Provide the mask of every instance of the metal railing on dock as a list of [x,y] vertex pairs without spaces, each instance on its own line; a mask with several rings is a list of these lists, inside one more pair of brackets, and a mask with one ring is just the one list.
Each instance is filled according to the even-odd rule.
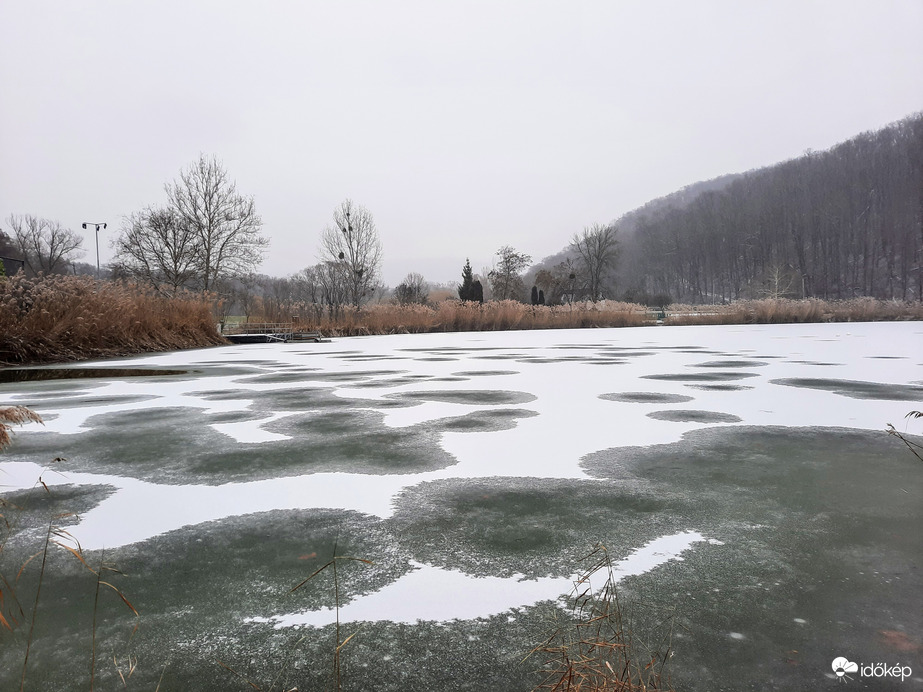
[[222,332],[223,335],[245,334],[289,334],[293,333],[293,325],[290,323],[237,323],[224,325]]
[[293,323],[235,323],[224,325],[221,331],[221,335],[232,341],[240,343],[307,341],[319,342],[323,340],[323,335],[319,332],[313,332],[295,331]]

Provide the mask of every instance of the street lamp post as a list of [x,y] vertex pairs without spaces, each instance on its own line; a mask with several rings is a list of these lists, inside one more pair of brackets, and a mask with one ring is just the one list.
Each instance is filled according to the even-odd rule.
[[107,224],[104,222],[97,223],[93,222],[82,222],[82,228],[86,229],[90,226],[95,226],[96,236],[96,246],[97,268],[97,278],[99,278],[100,271],[99,254],[99,250],[98,235],[100,228],[105,229],[107,228]]

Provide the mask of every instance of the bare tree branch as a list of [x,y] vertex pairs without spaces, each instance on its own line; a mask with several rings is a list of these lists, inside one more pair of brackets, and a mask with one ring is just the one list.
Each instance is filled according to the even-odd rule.
[[513,299],[518,300],[522,298],[525,291],[520,274],[529,265],[532,260],[531,256],[523,253],[519,253],[509,246],[503,246],[496,253],[500,259],[499,263],[488,275],[494,299],[499,300]]
[[217,158],[202,155],[197,162],[181,173],[179,180],[165,186],[171,207],[183,225],[197,236],[196,250],[199,280],[203,290],[212,290],[222,277],[251,272],[261,263],[268,240],[259,234],[263,224],[255,209],[253,198],[240,195]]
[[333,214],[334,224],[323,231],[321,242],[321,252],[326,263],[339,264],[343,270],[350,304],[358,311],[363,301],[370,297],[378,280],[382,256],[382,248],[372,215],[367,209],[347,199],[337,207]]
[[84,239],[74,231],[64,228],[59,222],[29,215],[21,216],[11,215],[8,220],[14,234],[14,239],[17,247],[24,257],[28,272],[33,275],[43,272],[48,274],[65,272],[68,264],[84,253],[80,252]]
[[577,255],[580,269],[579,273],[584,282],[590,298],[595,302],[606,297],[606,285],[618,259],[618,244],[616,238],[616,228],[611,225],[596,224],[584,229],[582,233],[573,235],[570,247]]
[[178,290],[193,283],[199,271],[197,243],[198,236],[194,230],[184,222],[174,210],[167,208],[149,208],[124,219],[120,234],[113,243],[116,253],[116,261],[125,272],[143,281],[162,293],[175,295]]

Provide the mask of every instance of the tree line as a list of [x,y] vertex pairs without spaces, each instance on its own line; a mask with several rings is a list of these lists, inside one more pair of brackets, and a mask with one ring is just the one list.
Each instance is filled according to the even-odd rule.
[[876,132],[865,133],[822,153],[809,152],[797,159],[735,177],[722,188],[658,207],[632,219],[633,232],[624,239],[624,284],[639,295],[666,294],[681,302],[710,303],[760,297],[814,297],[834,299],[868,296],[884,299],[922,300],[923,292],[923,114],[919,114]]
[[[114,258],[105,271],[107,277],[132,279],[167,297],[186,290],[211,292],[222,298],[224,314],[270,314],[276,319],[290,319],[294,314],[337,317],[346,309],[359,311],[366,302],[389,298],[403,305],[427,303],[430,295],[430,283],[413,271],[391,292],[381,281],[382,247],[371,211],[347,198],[333,211],[332,222],[320,233],[319,261],[282,280],[257,273],[268,245],[253,197],[241,193],[217,157],[201,155],[193,164],[181,171],[176,179],[164,185],[164,200],[124,217],[112,243]],[[594,299],[608,297],[617,255],[614,226],[595,225],[574,236],[572,244],[577,260],[537,277],[529,290],[522,274],[532,261],[531,256],[506,245],[497,250],[494,266],[475,275],[467,259],[456,294],[463,301],[510,300],[537,303],[564,302],[580,295]],[[28,274],[91,273],[93,266],[75,262],[84,250],[81,236],[58,222],[27,215],[8,218],[13,235],[0,234],[0,255],[19,262]]]
[[[771,167],[696,184],[610,222],[593,224],[576,233],[562,252],[534,264],[531,256],[506,244],[497,250],[493,264],[476,274],[467,258],[452,296],[462,301],[509,300],[548,305],[613,298],[658,305],[671,302],[712,303],[759,297],[818,297],[830,299],[870,296],[888,299],[922,300],[923,292],[923,113],[873,133],[866,133],[822,153],[814,153]],[[418,273],[412,272],[392,291],[381,282],[382,246],[371,211],[348,199],[337,206],[319,238],[318,262],[285,279],[258,274],[268,243],[252,197],[241,194],[218,159],[204,155],[164,186],[165,200],[125,217],[112,244],[116,256],[106,271],[110,276],[131,278],[168,297],[184,290],[205,291],[222,296],[225,313],[249,315],[259,312],[279,320],[298,315],[336,318],[345,310],[360,310],[365,303],[389,299],[402,305],[428,303],[433,287]],[[0,232],[0,272],[21,266],[29,273],[92,272],[93,266],[76,262],[82,251],[82,237],[57,222],[27,215],[8,218],[11,234]]]

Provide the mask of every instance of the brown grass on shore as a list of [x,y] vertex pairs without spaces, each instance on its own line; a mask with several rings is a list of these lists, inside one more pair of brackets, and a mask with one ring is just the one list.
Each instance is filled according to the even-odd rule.
[[[336,318],[302,318],[298,327],[307,331],[318,331],[330,336],[439,332],[639,326],[656,323],[658,311],[638,304],[613,301],[585,302],[554,306],[533,306],[509,300],[478,303],[447,300],[432,305],[408,305],[382,304],[367,306],[358,313],[347,308]],[[918,302],[882,301],[871,298],[858,298],[845,301],[770,299],[739,301],[724,305],[670,305],[663,323],[670,325],[705,324],[745,324],[903,320],[923,320],[923,304]]]
[[131,283],[96,280],[90,277],[53,275],[30,278],[19,274],[0,280],[0,365],[63,361],[204,346],[225,343],[217,332],[210,298],[199,294],[182,294],[168,299]]
[[844,322],[907,320],[923,320],[923,302],[885,301],[865,297],[839,301],[826,301],[814,298],[801,300],[779,299],[746,300],[723,305],[670,305],[664,324],[680,325],[691,324],[758,324],[781,323]]
[[647,318],[647,309],[642,305],[612,301],[555,306],[533,306],[510,300],[481,303],[449,300],[432,305],[410,305],[404,306],[388,304],[371,305],[358,313],[351,310],[345,311],[337,320],[324,317],[319,320],[306,320],[301,326],[307,330],[317,330],[329,335],[338,336],[372,334],[507,330],[518,329],[546,329],[633,326],[643,325]]

